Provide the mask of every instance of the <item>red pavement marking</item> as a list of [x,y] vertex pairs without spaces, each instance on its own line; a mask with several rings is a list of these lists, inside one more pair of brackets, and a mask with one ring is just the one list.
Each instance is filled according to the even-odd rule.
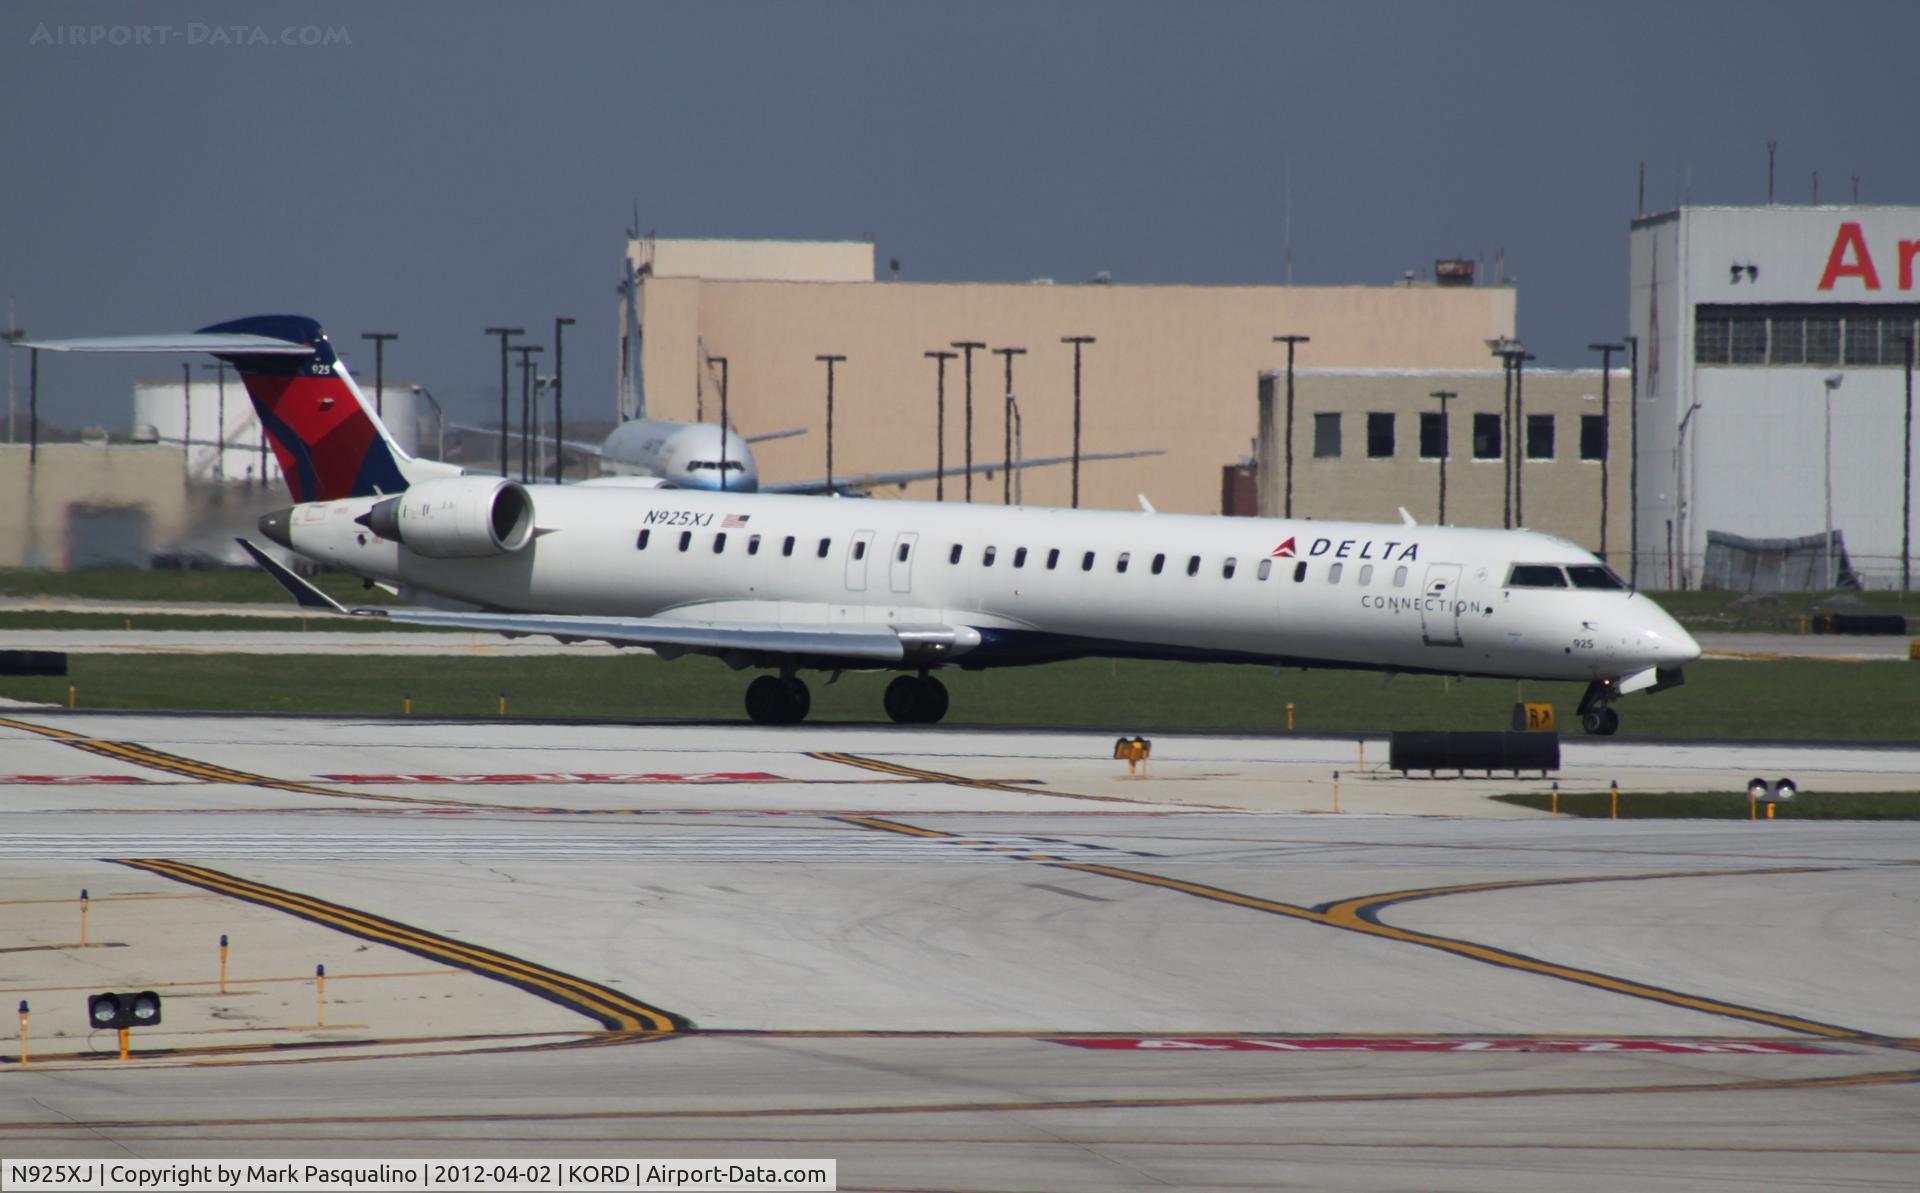
[[1139,1037],[1096,1037],[1088,1038],[1055,1038],[1048,1042],[1090,1049],[1151,1051],[1331,1051],[1455,1053],[1494,1052],[1754,1054],[1827,1054],[1834,1050],[1799,1043],[1699,1040],[1593,1039],[1461,1039],[1309,1037],[1267,1038],[1223,1037],[1155,1038]]

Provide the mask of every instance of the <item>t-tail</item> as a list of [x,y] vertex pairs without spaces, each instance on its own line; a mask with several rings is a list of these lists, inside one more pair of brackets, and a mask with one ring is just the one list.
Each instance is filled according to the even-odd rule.
[[400,493],[416,480],[459,473],[457,468],[408,456],[392,438],[336,354],[318,321],[304,316],[264,314],[203,327],[196,336],[257,336],[311,347],[311,355],[211,349],[217,357],[233,366],[243,381],[296,503]]

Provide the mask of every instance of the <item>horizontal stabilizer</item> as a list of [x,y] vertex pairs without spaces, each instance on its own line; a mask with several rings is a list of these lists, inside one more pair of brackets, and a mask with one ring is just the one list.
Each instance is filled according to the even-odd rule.
[[175,352],[196,352],[255,355],[287,355],[312,356],[316,352],[312,346],[261,335],[234,333],[180,333],[161,335],[80,338],[59,340],[21,341],[19,346],[57,352],[130,353]]
[[345,614],[350,611],[281,564],[245,538],[237,538],[236,542],[253,558],[256,563],[293,596],[297,603],[303,607],[324,609],[330,612]]

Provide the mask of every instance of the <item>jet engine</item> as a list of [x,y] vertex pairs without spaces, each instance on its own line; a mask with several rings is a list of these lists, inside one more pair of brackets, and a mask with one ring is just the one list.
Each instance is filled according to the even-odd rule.
[[417,554],[431,558],[467,558],[519,551],[533,538],[533,512],[531,496],[517,483],[493,477],[464,476],[438,479],[414,485],[401,494],[382,500],[355,520],[380,537],[401,544]]

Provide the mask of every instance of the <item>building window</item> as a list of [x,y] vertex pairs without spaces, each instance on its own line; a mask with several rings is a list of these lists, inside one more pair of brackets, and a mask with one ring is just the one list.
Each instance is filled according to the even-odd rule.
[[1723,365],[1729,363],[1730,320],[1726,315],[1708,314],[1703,311],[1696,311],[1695,328],[1695,363],[1701,365]]
[[727,535],[723,532],[714,535],[713,552],[717,555],[723,553],[727,539]]
[[1390,459],[1395,455],[1394,416],[1391,412],[1370,412],[1367,416],[1367,454],[1369,459]]
[[1881,364],[1906,367],[1908,342],[1915,334],[1915,318],[1913,314],[1883,316],[1881,323]]
[[1805,319],[1799,312],[1773,316],[1771,324],[1769,354],[1769,362],[1776,365],[1803,365],[1806,359]]
[[1840,339],[1840,321],[1837,316],[1827,315],[1818,316],[1810,315],[1805,319],[1805,365],[1835,365],[1839,362]]
[[1442,459],[1448,455],[1448,421],[1445,415],[1439,412],[1421,412],[1419,427],[1419,450],[1421,459]]
[[1342,454],[1340,413],[1336,412],[1324,412],[1314,414],[1314,440],[1313,457],[1325,459],[1339,458]]
[[1871,365],[1879,363],[1879,319],[1869,317],[1849,317],[1844,322],[1844,363],[1848,365]]
[[1580,427],[1580,459],[1584,461],[1599,461],[1606,459],[1606,417],[1602,415],[1582,415]]
[[1768,318],[1763,314],[1738,314],[1729,319],[1729,363],[1737,365],[1754,365],[1765,364],[1768,358],[1767,349]]
[[1904,365],[1904,342],[1920,312],[1920,305],[1826,303],[1822,304],[1702,304],[1694,309],[1694,360],[1701,365],[1816,367],[1844,364],[1851,367]]
[[1497,460],[1503,457],[1502,415],[1490,413],[1476,413],[1473,417],[1473,458],[1479,460]]
[[1551,460],[1555,458],[1555,420],[1552,414],[1531,414],[1526,416],[1526,452],[1528,460]]
[[638,532],[636,546],[636,550],[645,550],[648,545],[650,537],[650,529],[643,529]]

